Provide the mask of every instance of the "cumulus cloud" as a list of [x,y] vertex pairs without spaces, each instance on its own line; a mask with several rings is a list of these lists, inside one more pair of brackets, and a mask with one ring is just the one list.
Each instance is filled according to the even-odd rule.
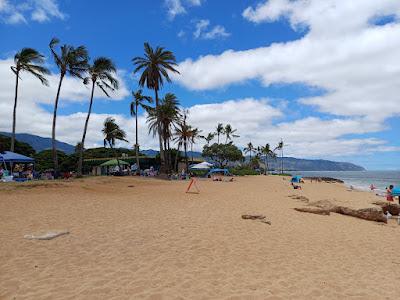
[[321,96],[301,99],[301,103],[314,106],[323,112],[343,116],[365,116],[382,120],[400,114],[399,98],[400,90],[400,64],[398,58],[398,50],[400,46],[400,23],[393,22],[380,27],[370,23],[371,18],[388,14],[399,16],[400,2],[386,0],[382,1],[366,0],[350,1],[300,1],[271,0],[252,8],[247,8],[243,13],[245,17],[253,22],[271,22],[281,18],[287,18],[295,29],[301,24],[310,30],[300,39],[284,43],[275,43],[269,46],[241,51],[228,50],[219,55],[205,55],[196,60],[188,59],[179,64],[180,76],[174,76],[181,84],[192,90],[203,90],[214,89],[248,80],[259,79],[264,86],[276,83],[300,83],[319,88],[327,92]]
[[53,18],[64,20],[67,15],[60,11],[58,5],[57,0],[37,0],[23,1],[19,3],[15,3],[14,1],[4,0],[0,0],[0,20],[5,23],[10,24],[27,23],[29,18],[34,21],[42,23],[49,21]]
[[165,5],[167,9],[167,13],[170,20],[173,20],[176,16],[187,13],[187,9],[184,7],[191,6],[201,6],[203,1],[204,0],[164,0]]
[[[367,138],[359,139],[343,139],[348,134],[374,132],[384,129],[381,123],[361,117],[353,119],[345,118],[338,118],[324,121],[318,118],[306,118],[290,122],[281,121],[284,117],[286,108],[275,101],[264,98],[250,98],[223,100],[217,103],[199,104],[189,107],[189,123],[201,129],[203,134],[214,131],[217,123],[230,124],[237,129],[240,137],[235,140],[236,145],[243,146],[251,140],[255,145],[262,145],[268,142],[275,146],[282,137],[289,146],[285,150],[285,154],[303,157],[325,157],[358,153],[366,153],[380,151],[395,151],[395,148],[387,144],[384,140]],[[56,74],[49,75],[50,87],[43,87],[39,81],[24,72],[21,76],[17,118],[17,132],[29,133],[47,137],[51,136],[51,123],[52,117],[51,110],[46,110],[43,105],[53,105],[58,79]],[[12,59],[0,60],[0,77],[5,79],[0,82],[0,130],[9,132],[11,128],[14,93],[14,77],[9,68],[12,63]],[[102,114],[93,112],[89,123],[86,146],[91,147],[102,146],[102,139],[101,128],[106,117],[113,116],[126,132],[130,143],[123,143],[119,146],[132,147],[134,139],[135,125],[134,119],[126,115],[120,114]],[[79,106],[76,112],[65,114],[60,111],[57,124],[57,139],[74,145],[80,140],[86,115],[86,105]],[[67,77],[63,85],[60,103],[64,107],[78,102],[87,103],[90,91],[77,80]],[[157,149],[157,140],[147,133],[146,115],[142,113],[139,117],[139,142],[142,149],[150,148]],[[111,101],[116,101],[126,98],[129,94],[124,81],[124,77],[120,74],[121,90],[112,96]],[[194,147],[200,151],[205,142],[199,141]],[[105,97],[100,94],[95,94],[96,98]]]
[[206,19],[202,19],[202,20],[197,21],[195,25],[195,30],[193,33],[194,38],[197,39],[199,38],[204,39],[210,39],[225,38],[231,35],[228,33],[224,27],[220,25],[217,25],[209,29],[210,21]]

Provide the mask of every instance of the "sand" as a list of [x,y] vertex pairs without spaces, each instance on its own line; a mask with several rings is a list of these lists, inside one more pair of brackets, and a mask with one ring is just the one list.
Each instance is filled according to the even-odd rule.
[[[292,208],[306,205],[302,201],[289,198],[290,195],[303,195],[312,201],[325,200],[355,208],[372,207],[371,202],[382,199],[371,193],[349,191],[341,184],[305,183],[303,190],[293,190],[286,179],[276,176],[237,177],[234,182],[199,181],[200,194],[184,194],[187,182],[171,182],[152,179],[99,177],[63,182],[32,184],[0,184],[0,299],[395,299],[400,297],[400,227],[393,221],[386,225],[336,214],[325,216],[297,212]],[[66,230],[71,233],[50,240],[26,240],[23,235],[52,230]],[[254,220],[242,220],[241,214],[264,214],[271,225]]]

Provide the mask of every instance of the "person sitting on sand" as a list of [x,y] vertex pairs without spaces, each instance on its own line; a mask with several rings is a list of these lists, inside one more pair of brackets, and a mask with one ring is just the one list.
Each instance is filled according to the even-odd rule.
[[389,188],[386,188],[386,200],[391,202],[395,201],[393,199],[392,191],[394,186],[392,185],[390,185]]
[[301,189],[303,188],[299,185],[297,185],[292,182],[291,185],[292,185],[294,189]]

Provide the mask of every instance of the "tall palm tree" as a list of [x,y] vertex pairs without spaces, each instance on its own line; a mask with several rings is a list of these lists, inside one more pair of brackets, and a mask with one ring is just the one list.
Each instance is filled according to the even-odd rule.
[[102,130],[102,131],[104,138],[104,146],[105,148],[107,144],[109,145],[111,149],[115,151],[115,155],[119,169],[120,170],[121,170],[120,163],[119,164],[118,154],[114,147],[117,140],[122,141],[128,142],[126,139],[126,134],[124,130],[122,130],[112,117],[108,117],[104,122],[104,126]]
[[227,124],[224,129],[224,133],[226,137],[226,141],[225,142],[227,145],[228,141],[228,140],[232,140],[232,138],[240,137],[234,133],[238,130],[237,129],[233,129],[230,124]]
[[253,153],[255,149],[252,143],[250,142],[246,145],[248,146],[244,148],[244,152],[247,154],[248,153],[250,153],[250,163],[252,158],[252,153]]
[[184,150],[185,164],[186,168],[186,172],[188,172],[188,162],[187,147],[191,139],[192,134],[193,130],[191,126],[187,124],[187,113],[188,112],[184,111],[182,119],[180,120],[175,128],[175,140],[178,144],[178,153],[181,145],[182,146],[183,144]]
[[200,133],[201,131],[197,128],[193,128],[191,131],[190,141],[191,149],[191,162],[193,165],[194,161],[193,150],[193,146],[196,142],[196,139],[200,138]]
[[55,102],[53,115],[52,132],[52,150],[54,165],[55,177],[58,178],[58,161],[56,147],[56,121],[59,98],[62,84],[64,78],[66,74],[68,74],[73,77],[77,77],[83,80],[83,74],[87,71],[88,67],[88,52],[84,46],[80,46],[76,48],[72,46],[64,44],[64,45],[60,47],[60,53],[56,53],[55,47],[59,44],[59,40],[57,38],[53,38],[49,45],[51,51],[55,62],[60,72],[60,76],[59,81]]
[[113,91],[117,89],[119,85],[118,80],[114,77],[116,72],[116,68],[113,62],[108,58],[104,57],[100,57],[95,59],[92,65],[88,69],[88,74],[89,76],[84,79],[84,83],[87,84],[91,83],[91,93],[89,107],[88,112],[85,123],[82,137],[79,157],[78,166],[78,176],[82,176],[83,158],[83,154],[85,142],[86,135],[89,121],[92,109],[94,92],[96,86],[101,89],[106,96],[109,97],[108,91]]
[[283,174],[284,165],[283,164],[283,149],[284,145],[283,140],[282,138],[281,140],[278,144],[276,148],[275,146],[274,153],[277,150],[279,150],[281,155],[280,154],[281,158],[281,174]]
[[157,135],[157,133],[161,133],[161,140],[163,145],[163,149],[167,152],[168,155],[164,155],[165,163],[166,167],[166,171],[170,171],[171,167],[170,144],[170,140],[172,136],[172,127],[179,122],[181,115],[179,107],[179,102],[176,96],[171,93],[167,93],[164,98],[162,98],[158,106],[159,107],[151,108],[148,111],[147,121],[149,128],[149,132],[153,132],[153,136]]
[[208,135],[206,136],[202,136],[204,135],[198,136],[201,138],[205,140],[206,142],[207,147],[214,138],[216,134],[214,133],[208,133]]
[[14,152],[15,148],[16,115],[18,94],[18,89],[20,76],[20,72],[25,71],[30,73],[41,81],[42,84],[48,86],[48,80],[42,75],[46,75],[50,73],[48,69],[42,66],[44,63],[44,56],[40,54],[37,50],[30,48],[24,48],[14,56],[14,65],[10,67],[16,76],[15,95],[13,113],[13,117],[12,132],[10,152]]
[[136,127],[135,130],[135,148],[136,160],[137,170],[140,170],[139,157],[139,153],[138,132],[138,110],[140,107],[147,110],[150,108],[146,103],[152,103],[152,98],[148,96],[143,95],[141,89],[138,90],[132,93],[133,97],[133,100],[130,105],[130,110],[131,116],[135,116]]
[[217,140],[218,145],[220,142],[220,135],[223,135],[224,133],[224,127],[222,123],[218,123],[216,130]]
[[[179,73],[176,69],[177,64],[174,54],[163,47],[157,47],[154,50],[147,41],[144,45],[144,57],[136,57],[132,60],[135,66],[134,73],[141,71],[143,71],[139,80],[139,85],[142,87],[146,86],[146,87],[155,91],[155,99],[156,109],[159,105],[158,91],[162,88],[164,81],[171,82],[168,72]],[[160,127],[158,132],[160,148],[161,169],[163,169],[165,161],[163,149],[162,136],[161,128]]]
[[266,175],[268,174],[269,166],[269,160],[267,160],[271,157],[275,157],[275,153],[271,150],[270,146],[268,143],[264,146],[258,147],[259,154],[262,156],[264,156],[265,172],[265,176]]

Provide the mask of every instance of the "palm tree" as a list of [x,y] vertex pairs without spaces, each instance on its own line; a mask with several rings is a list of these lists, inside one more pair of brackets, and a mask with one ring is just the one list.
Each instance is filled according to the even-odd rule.
[[84,46],[80,46],[76,48],[72,46],[64,44],[64,45],[60,47],[60,54],[56,53],[55,46],[59,45],[59,40],[57,38],[53,38],[49,45],[51,51],[55,62],[57,66],[60,71],[60,76],[55,102],[53,115],[52,132],[52,150],[54,165],[54,169],[55,177],[58,178],[58,161],[56,147],[56,136],[55,132],[56,128],[56,121],[59,98],[62,84],[64,78],[67,73],[73,77],[77,77],[83,79],[83,74],[87,71],[88,67],[88,52]]
[[284,170],[283,161],[283,149],[284,145],[283,140],[282,138],[281,140],[278,144],[276,148],[275,146],[274,153],[276,150],[280,150],[281,158],[281,174],[283,174],[283,168]]
[[104,138],[104,148],[108,144],[113,151],[114,149],[119,170],[121,170],[117,151],[115,151],[115,143],[117,140],[122,141],[128,142],[126,139],[126,135],[125,131],[120,128],[118,124],[116,124],[115,119],[111,117],[108,117],[104,122],[104,126],[102,130]]
[[193,145],[195,144],[196,140],[196,139],[200,138],[200,133],[201,131],[197,128],[193,128],[191,131],[190,141],[191,149],[191,161],[192,165],[194,163],[193,150]]
[[147,110],[150,108],[146,103],[152,103],[152,98],[148,96],[144,96],[141,89],[140,89],[135,92],[132,92],[133,98],[133,100],[130,105],[130,110],[131,116],[135,116],[136,127],[135,130],[135,140],[136,138],[135,144],[135,148],[136,160],[137,170],[140,170],[139,157],[139,153],[138,132],[138,108],[140,107]]
[[12,132],[10,152],[14,152],[15,146],[16,117],[17,102],[18,96],[18,88],[20,76],[20,71],[25,71],[30,73],[41,81],[42,84],[48,86],[48,80],[42,75],[46,75],[50,73],[48,69],[42,66],[44,63],[44,56],[40,54],[37,50],[30,48],[24,48],[14,56],[14,65],[10,67],[16,76],[15,95],[13,113],[13,117]]
[[232,140],[232,138],[240,137],[234,133],[238,130],[237,129],[233,129],[230,124],[227,124],[224,129],[224,133],[226,136],[226,142],[225,142],[227,145],[228,141],[228,140]]
[[224,127],[222,123],[218,123],[216,130],[217,140],[218,145],[220,141],[220,135],[223,135],[224,133]]
[[268,173],[269,168],[268,159],[270,157],[275,157],[276,154],[272,151],[269,144],[268,143],[264,146],[258,147],[259,154],[262,156],[264,156],[265,172],[265,175],[269,174]]
[[161,141],[163,145],[163,149],[167,151],[168,155],[164,155],[165,160],[166,170],[169,171],[171,166],[170,140],[172,136],[172,129],[173,125],[178,123],[181,115],[179,107],[179,102],[174,94],[168,92],[163,99],[162,98],[158,106],[158,107],[148,109],[148,114],[147,121],[149,128],[149,133],[152,132],[154,137],[157,133],[161,133]]
[[[167,50],[163,47],[157,47],[154,49],[146,42],[144,45],[144,57],[136,57],[132,60],[135,66],[134,74],[141,70],[143,71],[139,80],[139,85],[143,88],[146,84],[146,88],[154,90],[155,94],[155,99],[156,109],[159,105],[158,91],[162,88],[164,81],[171,82],[168,72],[179,73],[175,68],[177,66],[176,59],[173,53]],[[164,167],[165,159],[163,149],[161,127],[158,132],[160,149],[161,169]]]
[[[175,140],[178,144],[178,154],[179,152],[180,146],[184,146],[185,163],[186,167],[186,172],[188,172],[188,161],[187,148],[188,144],[190,141],[193,131],[190,125],[187,124],[187,111],[184,111],[182,119],[180,120],[175,128]],[[175,164],[177,164],[177,158],[176,156]]]
[[244,152],[247,154],[248,153],[250,153],[250,162],[252,158],[252,153],[255,149],[252,143],[250,142],[246,145],[248,146],[244,148]]
[[202,136],[202,135],[200,136],[198,136],[206,141],[206,145],[208,146],[210,142],[214,139],[215,135],[215,133],[208,133],[208,135],[206,136]]
[[84,83],[87,84],[92,83],[90,101],[89,108],[84,127],[81,143],[78,166],[78,176],[82,176],[83,158],[83,154],[87,130],[92,108],[93,102],[93,98],[96,85],[100,88],[107,97],[109,97],[108,91],[113,91],[118,88],[119,85],[117,79],[113,78],[116,72],[116,68],[113,62],[109,58],[103,57],[99,57],[94,60],[93,65],[89,66],[88,71],[89,76],[84,79]]

